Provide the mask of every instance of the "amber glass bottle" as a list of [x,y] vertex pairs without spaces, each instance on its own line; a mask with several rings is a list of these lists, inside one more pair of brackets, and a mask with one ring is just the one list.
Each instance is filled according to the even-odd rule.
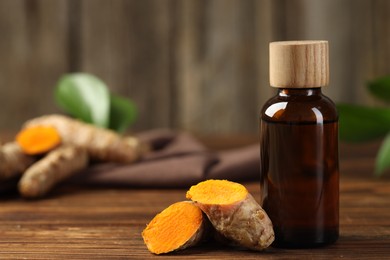
[[260,127],[261,157],[261,201],[264,208],[269,215],[273,223],[275,232],[275,241],[273,245],[279,247],[312,247],[332,243],[337,240],[339,232],[339,181],[338,158],[338,117],[334,103],[321,93],[321,87],[328,85],[328,43],[324,41],[301,41],[297,42],[275,42],[270,44],[270,78],[271,86],[278,88],[278,93],[265,104],[261,112]]

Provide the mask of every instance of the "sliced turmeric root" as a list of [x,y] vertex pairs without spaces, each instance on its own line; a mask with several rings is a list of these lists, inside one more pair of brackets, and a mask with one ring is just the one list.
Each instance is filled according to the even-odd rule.
[[137,160],[142,156],[143,150],[143,144],[141,144],[137,138],[130,137],[125,138],[110,130],[97,127],[65,116],[53,114],[35,118],[26,122],[23,128],[28,129],[32,127],[54,127],[59,133],[64,144],[68,144],[79,147],[84,148],[92,159],[102,161],[109,161],[123,163],[131,163]]
[[142,233],[143,239],[149,251],[155,254],[161,254],[183,249],[196,245],[203,239],[206,234],[205,230],[207,226],[207,218],[203,216],[202,211],[190,201],[181,201],[173,204],[155,216]]
[[20,147],[22,148],[23,152],[29,155],[35,155],[45,153],[51,150],[56,147],[61,143],[61,139],[59,134],[55,127],[48,126],[36,126],[32,127],[26,128],[17,133],[16,140]]
[[265,212],[243,185],[225,180],[208,180],[191,187],[186,196],[187,198],[192,200],[205,213],[216,230],[229,240],[238,245],[254,250],[262,250],[268,247],[274,241],[274,233],[271,221]]

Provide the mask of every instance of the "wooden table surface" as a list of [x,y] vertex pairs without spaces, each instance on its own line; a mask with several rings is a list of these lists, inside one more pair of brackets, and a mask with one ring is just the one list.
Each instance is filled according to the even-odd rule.
[[[264,252],[241,251],[211,244],[207,244],[164,256],[156,256],[148,252],[144,245],[140,234],[147,223],[157,213],[172,203],[183,200],[185,195],[185,189],[120,189],[61,186],[50,197],[34,201],[26,201],[13,194],[0,197],[0,259],[146,259],[150,258],[177,259],[257,259],[318,259],[390,259],[390,172],[385,178],[373,178],[374,155],[379,143],[372,143],[363,145],[341,145],[341,155],[340,238],[335,245],[313,249],[299,249],[291,250],[270,248]],[[259,198],[259,184],[255,182],[245,184],[255,197]],[[210,147],[224,147],[209,140]]]

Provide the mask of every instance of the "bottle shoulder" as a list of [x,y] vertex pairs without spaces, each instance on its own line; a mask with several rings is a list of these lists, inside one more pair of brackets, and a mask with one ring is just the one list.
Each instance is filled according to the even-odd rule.
[[277,95],[268,100],[264,105],[261,111],[261,119],[271,122],[293,122],[300,123],[304,122],[309,123],[316,123],[333,122],[338,120],[338,114],[334,102],[326,96],[322,94],[318,95],[312,96],[284,97]]

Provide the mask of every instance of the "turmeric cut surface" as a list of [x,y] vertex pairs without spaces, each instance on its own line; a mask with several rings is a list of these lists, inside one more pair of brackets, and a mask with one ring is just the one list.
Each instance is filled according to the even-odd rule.
[[225,180],[208,180],[200,183],[190,188],[186,195],[188,199],[205,204],[217,204],[222,205],[231,204],[242,200],[246,197],[248,192],[243,185]]
[[173,204],[155,216],[145,229],[142,234],[144,241],[148,248],[152,253],[159,254],[171,252],[176,250],[183,249],[196,244],[200,241],[203,235],[203,230],[204,228],[202,211],[190,201],[181,201]]
[[59,134],[55,127],[48,126],[35,126],[33,127],[25,128],[17,134],[16,139],[17,143],[19,144],[23,151],[25,153],[29,155],[33,155],[45,153],[51,150],[56,147],[61,143],[61,139]]

